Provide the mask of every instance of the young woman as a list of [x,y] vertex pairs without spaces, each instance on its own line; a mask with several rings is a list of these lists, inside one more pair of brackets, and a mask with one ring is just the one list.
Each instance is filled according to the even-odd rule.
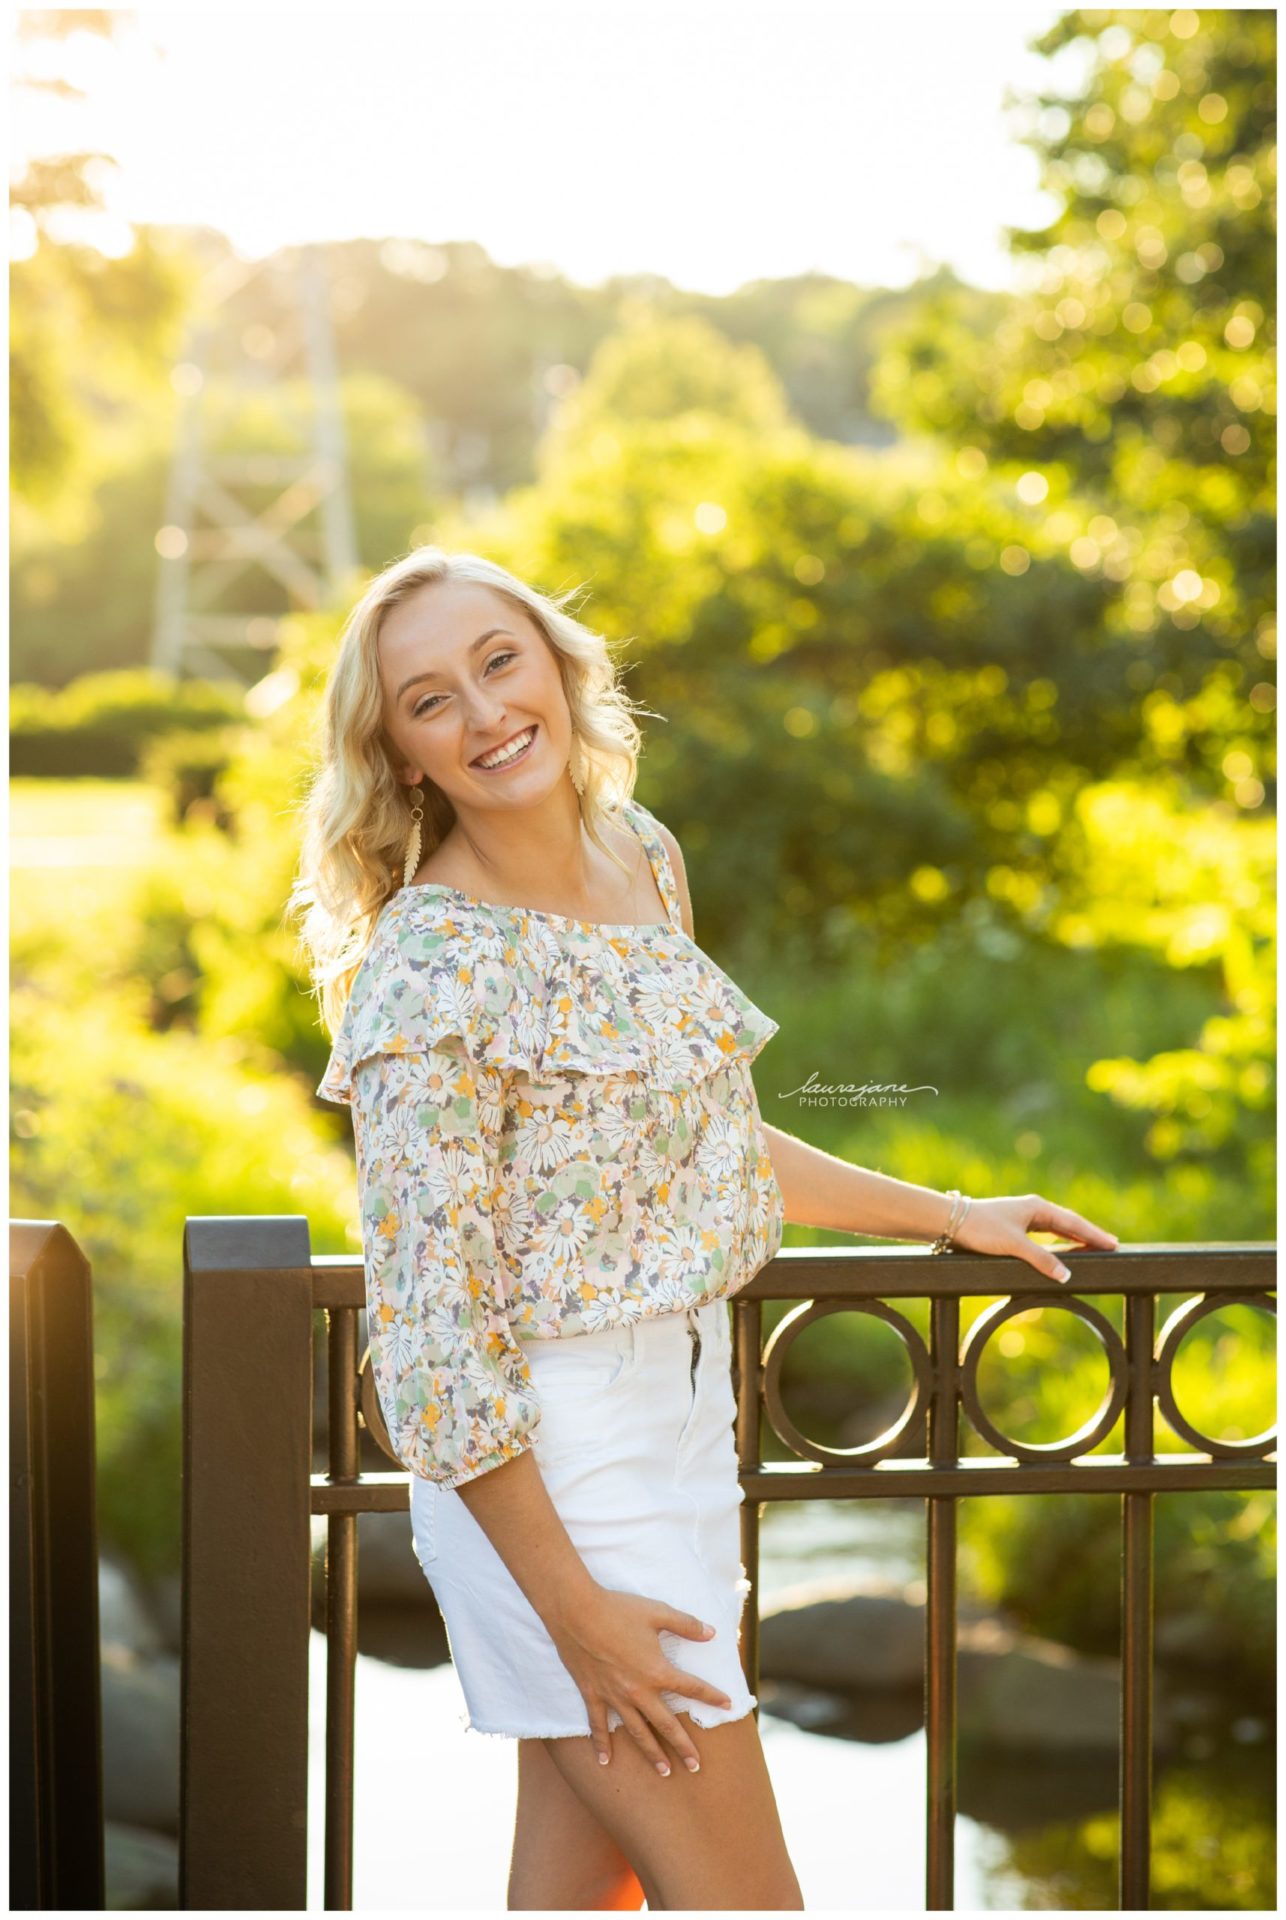
[[422,548],[377,576],[348,620],[328,687],[320,768],[306,804],[298,900],[333,1051],[318,1093],[351,1106],[360,1193],[371,1365],[391,1445],[410,1471],[413,1546],[442,1611],[471,1729],[517,1741],[519,1789],[509,1908],[798,1909],[803,1903],[785,1842],[736,1645],[744,1594],[727,1302],[779,1249],[784,1221],[1015,1255],[1058,1280],[1067,1270],[1028,1228],[1107,1248],[1115,1237],[1035,1195],[970,1202],[852,1167],[762,1122],[749,1066],[778,1028],[697,946],[680,849],[671,832],[631,797],[641,737],[604,640],[551,599],[482,557]]

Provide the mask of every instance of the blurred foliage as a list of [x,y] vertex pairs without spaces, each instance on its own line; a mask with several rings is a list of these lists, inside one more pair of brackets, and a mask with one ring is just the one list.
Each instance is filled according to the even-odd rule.
[[223,728],[228,721],[245,718],[244,693],[231,682],[181,681],[153,669],[143,668],[89,674],[56,692],[25,682],[10,688],[10,771],[14,775],[123,777],[136,774],[148,746],[180,728],[192,733]]
[[197,815],[220,827],[231,828],[232,820],[215,798],[218,779],[245,750],[246,724],[210,730],[175,730],[152,742],[142,756],[139,771],[143,781],[170,794],[171,817],[177,826]]
[[30,259],[10,262],[10,423],[15,532],[20,538],[41,513],[52,510],[65,535],[91,510],[89,499],[93,483],[103,477],[115,434],[145,398],[152,410],[165,407],[168,370],[176,354],[189,284],[180,261],[142,232],[125,258],[109,258],[90,247],[42,244]]
[[[874,382],[874,405],[901,425],[949,440],[968,472],[1012,474],[1049,516],[1048,532],[1107,599],[1105,633],[1137,652],[1135,689],[1149,710],[1156,752],[1203,784],[1221,775],[1240,805],[1253,806],[1275,779],[1274,691],[1264,662],[1275,660],[1275,203],[1276,17],[1272,10],[1069,11],[1033,43],[1040,53],[1085,52],[1090,72],[1077,93],[1047,91],[1025,107],[1044,188],[1062,207],[1048,228],[1010,231],[1034,284],[1013,302],[950,289],[918,305],[908,326],[891,337]],[[1055,521],[1062,496],[1071,489],[1094,513],[1087,526]]]
[[731,346],[725,333],[698,317],[665,318],[641,303],[625,310],[619,330],[600,345],[586,377],[559,406],[539,451],[539,467],[548,476],[565,441],[590,444],[600,432],[611,438],[619,424],[646,421],[664,422],[685,414],[710,414],[727,427],[750,433],[778,434],[791,424],[786,394],[764,354],[755,345]]
[[[21,870],[11,926],[11,1212],[15,1217],[62,1220],[84,1248],[93,1266],[98,1439],[98,1517],[102,1542],[150,1575],[177,1568],[179,1536],[182,1238],[188,1214],[307,1213],[316,1243],[339,1242],[354,1232],[351,1155],[331,1142],[255,1019],[220,1035],[202,1029],[195,1017],[204,920],[217,916],[228,940],[238,892],[223,836],[206,830],[154,841],[155,861],[133,868],[109,860],[121,831],[144,832],[135,790],[78,783],[63,790],[74,805],[64,828],[98,833],[105,859],[90,857],[74,872],[73,914],[68,914],[69,868]],[[18,832],[53,823],[59,788],[41,782],[39,808],[26,806],[20,782],[15,811]],[[167,932],[153,916],[160,873],[183,909],[182,927]],[[187,959],[187,1017],[174,1016]],[[68,1016],[76,1008],[93,1011],[90,1029]]]
[[[1194,1744],[1194,1757],[1154,1762],[1148,1836],[1150,1910],[1180,1912],[1276,1912],[1276,1812],[1263,1751],[1202,1735]],[[1120,1814],[1104,1805],[1115,1799],[1115,1784],[1091,1778],[1079,1791],[1068,1792],[1068,1764],[1048,1769],[1048,1802],[1037,1819],[1007,1822],[1004,1849],[994,1849],[987,1876],[987,1909],[1014,1907],[1016,1887],[1022,1889],[1024,1906],[1063,1912],[1120,1910]],[[1020,1805],[1034,1800],[1031,1759],[1016,1759],[1011,1799]],[[961,1765],[975,1779],[979,1760],[963,1747]],[[1087,1799],[1105,1808],[1090,1814],[1066,1809]]]
[[[1217,967],[1223,999],[1194,1042],[1171,1046],[1147,1060],[1107,1056],[1091,1070],[1090,1085],[1152,1119],[1146,1145],[1158,1159],[1223,1155],[1229,1150],[1261,1192],[1273,1169],[1275,963],[1272,822],[1238,823],[1275,793],[1275,454],[1276,17],[1269,12],[1222,10],[1126,13],[1070,10],[1033,44],[1045,55],[1086,54],[1087,74],[1075,94],[1047,90],[1026,106],[1043,185],[1062,205],[1050,227],[1010,235],[1035,271],[1031,291],[991,325],[944,294],[892,341],[876,379],[876,403],[905,424],[948,437],[970,470],[1023,471],[1014,490],[1056,510],[1061,485],[1101,508],[1083,529],[1059,528],[1071,562],[1104,588],[1103,628],[1137,656],[1127,673],[1145,735],[1101,791],[1080,793],[1075,809],[1088,834],[1057,832],[1058,794],[1040,796],[1028,819],[1049,834],[1050,875],[1063,883],[1056,935],[1072,945],[1104,939],[1153,947],[1170,967]],[[1038,897],[1041,880],[1012,862],[995,878],[1018,899]],[[1118,778],[1131,770],[1151,776],[1145,788]],[[1167,859],[1161,848],[1177,834],[1184,851]]]
[[1183,1162],[1231,1172],[1245,1192],[1266,1197],[1275,1182],[1275,1010],[1276,1004],[1275,819],[1238,820],[1225,805],[1182,813],[1162,790],[1106,785],[1083,795],[1079,816],[1085,832],[1079,902],[1069,884],[1057,935],[1071,946],[1095,943],[1149,948],[1169,970],[1202,972],[1217,985],[1219,999],[1189,1044],[1168,1047],[1148,1058],[1106,1054],[1088,1071],[1087,1084],[1123,1109],[1150,1117],[1143,1144],[1156,1162]]
[[[1061,814],[1086,776],[1105,775],[1146,748],[1143,718],[1128,683],[1134,650],[1102,632],[1104,594],[1047,545],[1043,530],[1000,491],[969,484],[931,452],[876,456],[819,445],[795,430],[769,438],[694,412],[660,423],[625,424],[563,448],[534,488],[511,495],[484,536],[517,567],[554,581],[591,580],[595,621],[636,646],[632,687],[664,722],[651,730],[642,784],[696,859],[705,910],[719,928],[755,926],[813,952],[817,922],[835,919],[841,957],[860,901],[894,949],[914,927],[933,928],[956,916],[998,858],[1043,873],[1051,841],[1041,813]],[[710,859],[709,821],[737,821],[735,841]],[[916,871],[908,891],[906,847],[915,847]]]
[[[120,257],[60,239],[66,214],[104,209],[103,176],[118,163],[102,152],[78,152],[31,158],[10,182],[11,229],[20,244],[24,226],[38,245],[27,259],[19,248],[10,262],[10,473],[15,507],[59,505],[65,527],[73,492],[83,501],[104,419],[118,418],[145,394],[155,402],[163,387],[190,285],[178,262],[146,232],[137,232],[132,250]],[[14,34],[19,49],[84,33],[111,44],[128,17],[112,10],[27,9],[15,13]],[[13,73],[14,88],[71,97],[81,92],[64,77],[18,65]]]
[[[889,443],[893,434],[868,406],[868,382],[884,336],[920,297],[920,289],[865,289],[821,272],[754,282],[724,297],[674,288],[661,274],[615,275],[596,287],[581,287],[550,268],[498,266],[474,241],[439,244],[396,238],[329,243],[324,250],[333,285],[337,351],[344,372],[376,368],[412,395],[430,422],[436,449],[455,487],[502,493],[531,479],[540,443],[561,401],[573,393],[602,346],[644,312],[663,322],[702,321],[732,341],[758,350],[775,371],[794,416],[813,433],[847,442]],[[236,320],[259,319],[255,292],[249,289]],[[939,284],[956,285],[955,276],[945,271]]]

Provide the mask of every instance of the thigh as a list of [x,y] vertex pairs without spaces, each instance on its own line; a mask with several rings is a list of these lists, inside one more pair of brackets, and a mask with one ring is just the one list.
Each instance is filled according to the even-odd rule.
[[661,1777],[630,1735],[621,1728],[613,1732],[611,1765],[601,1767],[588,1740],[550,1741],[549,1750],[567,1783],[634,1864],[644,1886],[657,1892],[655,1905],[669,1909],[802,1910],[803,1901],[787,1849],[754,1714],[709,1729],[696,1725],[685,1711],[680,1716],[701,1760],[700,1772],[692,1774],[670,1753],[672,1774]]
[[639,1910],[646,1892],[620,1846],[565,1779],[552,1754],[560,1746],[589,1744],[581,1740],[518,1739],[518,1798],[509,1884],[509,1909],[575,1910],[592,1909]]

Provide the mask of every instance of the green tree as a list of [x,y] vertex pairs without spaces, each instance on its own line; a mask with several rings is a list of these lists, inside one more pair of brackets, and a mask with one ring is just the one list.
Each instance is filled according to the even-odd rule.
[[1037,52],[1082,54],[1087,76],[1074,94],[1047,91],[1023,104],[1046,191],[1062,204],[1048,228],[1009,231],[1027,272],[1028,290],[996,319],[963,292],[928,300],[890,344],[876,376],[876,405],[909,427],[941,436],[982,467],[1029,468],[1098,508],[1086,531],[1067,529],[1072,563],[1113,591],[1109,624],[1138,650],[1133,686],[1147,698],[1140,768],[1180,771],[1244,809],[1261,805],[1273,778],[1273,692],[1264,662],[1275,658],[1274,579],[1275,395],[1275,15],[1268,9],[1067,12],[1033,44]]
[[[100,423],[161,381],[182,312],[187,277],[179,257],[145,233],[137,233],[131,250],[115,258],[91,245],[71,243],[64,237],[68,214],[105,212],[103,175],[117,164],[109,154],[82,151],[29,157],[10,188],[11,214],[28,223],[30,251],[11,262],[10,406],[11,482],[20,505],[66,513],[77,465],[100,437]],[[30,9],[17,15],[18,44],[29,45],[87,32],[112,42],[127,16],[110,11]],[[19,74],[17,86],[74,100],[80,92],[66,78]]]
[[[1101,598],[1103,643],[1086,653],[1082,673],[1112,682],[1122,699],[1108,702],[1115,767],[1099,793],[1053,791],[1028,809],[1027,831],[1048,837],[1041,873],[1012,858],[992,870],[991,884],[1020,906],[1026,893],[1057,940],[1149,950],[1168,968],[1207,966],[1223,994],[1193,1044],[1100,1058],[1087,1078],[1122,1109],[1151,1115],[1147,1144],[1156,1158],[1205,1163],[1218,1154],[1258,1193],[1271,1175],[1274,954],[1267,868],[1255,817],[1274,797],[1274,496],[1275,474],[1275,16],[1268,10],[1069,11],[1033,43],[1039,53],[1082,57],[1083,79],[1071,92],[1048,89],[1022,104],[1045,189],[1060,205],[1049,227],[1010,230],[1027,289],[1001,308],[946,289],[891,340],[876,377],[876,405],[952,450],[959,469],[1014,477],[1017,494],[1049,509],[1043,532]],[[1081,696],[1053,645],[1053,716]],[[1022,800],[1006,767],[1005,791]]]
[[584,380],[566,400],[542,449],[546,465],[569,443],[582,443],[600,429],[637,421],[667,421],[680,414],[707,413],[732,426],[763,433],[782,432],[791,418],[783,388],[761,350],[753,344],[736,346],[716,327],[696,316],[662,317],[642,302],[627,304],[620,328],[600,343]]

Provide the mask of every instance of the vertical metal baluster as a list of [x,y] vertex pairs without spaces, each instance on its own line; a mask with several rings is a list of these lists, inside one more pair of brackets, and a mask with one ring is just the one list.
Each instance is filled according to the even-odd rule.
[[[329,1514],[327,1522],[326,1607],[327,1657],[324,1905],[331,1910],[351,1911],[353,1878],[353,1810],[358,1533],[358,1512]],[[329,1478],[332,1483],[356,1481],[359,1466],[358,1309],[328,1309]]]
[[[927,1584],[925,1666],[926,1788],[926,1910],[951,1910],[954,1900],[954,1824],[957,1796],[956,1497],[927,1497]],[[927,1456],[933,1465],[955,1465],[958,1461],[958,1401],[959,1301],[953,1297],[931,1300],[933,1392],[929,1407]]]
[[[761,1349],[762,1333],[762,1303],[755,1299],[735,1299],[733,1309],[734,1388],[737,1404],[735,1431],[739,1472],[759,1466],[762,1389]],[[759,1539],[761,1502],[742,1501],[740,1517],[741,1559],[750,1584],[743,1609],[740,1648],[743,1670],[750,1692],[759,1695]],[[758,1723],[759,1704],[753,1710]]]
[[[1153,1593],[1153,1494],[1147,1491],[1126,1491],[1122,1496],[1120,1749],[1119,1766],[1120,1829],[1119,1904],[1121,1910],[1145,1910],[1149,1907],[1152,1746]],[[1153,1459],[1152,1355],[1155,1337],[1155,1296],[1142,1295],[1126,1299],[1124,1329],[1129,1382],[1125,1416],[1125,1454],[1131,1464],[1144,1465]]]

